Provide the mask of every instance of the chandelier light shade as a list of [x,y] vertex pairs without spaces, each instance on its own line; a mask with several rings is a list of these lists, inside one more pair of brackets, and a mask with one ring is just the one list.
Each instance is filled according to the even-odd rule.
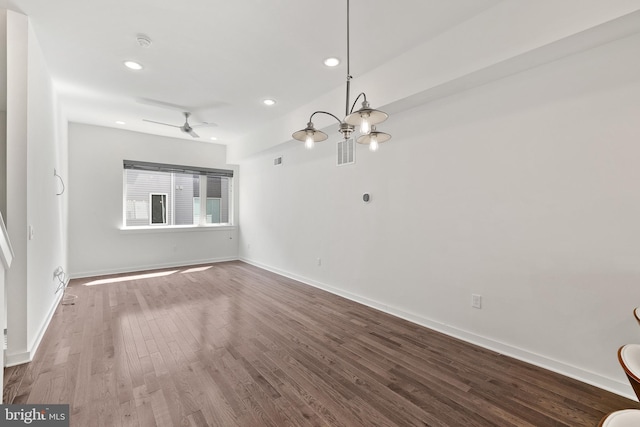
[[360,126],[360,134],[368,134],[371,130],[373,126],[383,122],[388,118],[388,114],[379,110],[371,109],[365,95],[361,94],[365,99],[362,104],[362,108],[361,109],[346,116],[344,120],[345,122],[354,126]]
[[305,147],[309,149],[313,148],[316,142],[320,142],[325,140],[329,137],[327,134],[314,128],[313,122],[309,121],[306,128],[305,128],[296,132],[292,135],[294,139],[305,142]]
[[[350,85],[352,77],[350,74],[350,53],[349,30],[350,13],[349,10],[349,0],[346,0],[347,6],[347,67],[346,88],[345,117],[342,121],[335,115],[325,111],[316,111],[310,117],[307,127],[292,134],[294,139],[305,143],[305,147],[309,149],[313,148],[316,142],[320,142],[326,140],[329,136],[325,133],[314,128],[312,120],[315,114],[324,114],[332,117],[339,122],[339,131],[345,140],[349,138],[358,125],[361,136],[357,138],[357,142],[369,145],[370,151],[377,151],[380,143],[388,141],[392,136],[383,132],[376,131],[375,125],[383,122],[389,117],[387,113],[371,108],[366,96],[364,92],[359,94],[350,109]],[[361,96],[363,100],[361,109],[353,111]]]
[[357,138],[356,142],[362,144],[369,145],[369,149],[374,152],[378,150],[379,144],[383,143],[387,141],[391,138],[391,135],[387,133],[377,131],[375,125],[373,125],[369,134],[364,134]]

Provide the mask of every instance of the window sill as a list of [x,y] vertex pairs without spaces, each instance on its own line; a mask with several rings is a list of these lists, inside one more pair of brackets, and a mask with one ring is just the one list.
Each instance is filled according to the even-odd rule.
[[208,225],[206,226],[151,226],[129,227],[121,227],[120,229],[121,233],[127,234],[134,233],[159,233],[182,232],[200,232],[223,231],[235,230],[238,226],[230,225]]

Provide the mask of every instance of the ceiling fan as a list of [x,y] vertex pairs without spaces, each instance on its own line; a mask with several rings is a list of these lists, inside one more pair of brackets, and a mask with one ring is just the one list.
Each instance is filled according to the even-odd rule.
[[189,124],[188,120],[191,115],[191,112],[182,112],[185,117],[185,121],[183,125],[177,125],[166,123],[154,121],[153,120],[143,119],[143,121],[179,128],[182,132],[187,133],[194,138],[199,138],[199,136],[194,130],[194,128],[210,126],[209,127],[217,126],[217,124],[213,123],[204,122],[193,126]]

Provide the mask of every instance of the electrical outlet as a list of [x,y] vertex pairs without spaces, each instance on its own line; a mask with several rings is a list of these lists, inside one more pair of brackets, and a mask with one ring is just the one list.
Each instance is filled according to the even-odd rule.
[[472,299],[471,306],[474,308],[481,309],[482,307],[482,296],[477,294],[472,294]]
[[322,260],[321,258],[317,258],[317,266],[321,266],[322,264]]

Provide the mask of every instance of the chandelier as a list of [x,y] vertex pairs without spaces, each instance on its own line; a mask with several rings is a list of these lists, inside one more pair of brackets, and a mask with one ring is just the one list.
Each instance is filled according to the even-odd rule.
[[[346,33],[347,55],[346,96],[345,109],[345,116],[342,121],[334,114],[324,111],[316,111],[312,113],[305,128],[293,133],[292,137],[297,140],[304,142],[306,148],[310,149],[314,147],[315,143],[323,141],[329,138],[327,134],[314,128],[313,117],[317,114],[323,114],[331,116],[339,122],[339,131],[343,136],[345,140],[349,139],[354,131],[356,126],[359,126],[360,135],[356,140],[358,143],[368,145],[371,151],[377,151],[380,143],[388,141],[392,136],[383,132],[377,131],[376,125],[384,121],[388,118],[388,114],[378,110],[371,108],[366,96],[364,92],[360,93],[350,108],[350,85],[352,77],[350,73],[349,4],[349,0],[347,0],[347,29]],[[362,99],[361,109],[353,111],[360,99]]]

